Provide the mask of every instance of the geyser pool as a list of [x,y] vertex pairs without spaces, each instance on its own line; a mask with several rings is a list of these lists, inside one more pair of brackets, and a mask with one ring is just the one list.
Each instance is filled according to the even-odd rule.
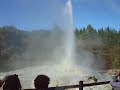
[[[38,74],[44,74],[50,77],[51,81],[50,79],[50,85],[48,86],[56,86],[71,85],[78,84],[80,80],[82,80],[86,81],[87,80],[87,76],[89,76],[80,72],[82,71],[78,70],[79,71],[75,70],[77,71],[72,70],[74,71],[67,71],[67,72],[60,69],[59,65],[53,65],[55,66],[51,66],[37,67],[31,67],[24,69],[12,71],[4,73],[0,73],[0,78],[2,78],[6,75],[14,74],[14,73],[18,74],[22,84],[23,89],[24,88],[34,88],[34,86],[33,82],[35,78]],[[102,81],[109,80],[110,78],[110,76],[105,74],[101,74],[97,72],[92,75],[95,75],[98,79],[99,77],[98,81]],[[89,88],[93,88],[93,90],[101,90],[100,88],[102,88],[102,90],[108,90],[108,89],[112,87],[109,85],[102,85],[104,86],[99,86],[89,87],[84,90],[90,90],[88,89],[92,90]]]

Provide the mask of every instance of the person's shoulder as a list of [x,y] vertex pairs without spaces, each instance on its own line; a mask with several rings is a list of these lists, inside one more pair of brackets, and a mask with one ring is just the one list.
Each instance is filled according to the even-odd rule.
[[115,82],[116,81],[111,81],[110,84],[112,87],[120,88],[120,82],[119,81]]

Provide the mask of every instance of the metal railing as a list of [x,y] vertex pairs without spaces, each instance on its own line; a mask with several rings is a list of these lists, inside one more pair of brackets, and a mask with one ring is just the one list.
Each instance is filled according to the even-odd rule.
[[[109,84],[111,82],[109,81],[100,82],[92,83],[85,83],[84,85],[83,81],[79,81],[79,85],[73,85],[63,86],[53,87],[49,87],[49,90],[56,90],[54,89],[59,88],[69,89],[74,88],[79,88],[79,90],[83,90],[84,87],[92,86],[99,85]],[[34,89],[21,89],[24,90],[36,90]]]

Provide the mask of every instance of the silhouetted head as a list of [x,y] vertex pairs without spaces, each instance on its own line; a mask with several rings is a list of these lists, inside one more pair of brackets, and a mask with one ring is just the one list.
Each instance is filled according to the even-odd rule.
[[34,85],[37,90],[38,90],[42,88],[48,88],[49,82],[50,82],[50,78],[48,76],[44,75],[38,75],[35,79],[34,81]]
[[20,90],[21,88],[20,79],[19,81],[18,75],[15,74],[13,75],[8,76],[6,80],[5,79],[5,84],[3,86],[3,90],[7,90],[5,89],[12,90]]

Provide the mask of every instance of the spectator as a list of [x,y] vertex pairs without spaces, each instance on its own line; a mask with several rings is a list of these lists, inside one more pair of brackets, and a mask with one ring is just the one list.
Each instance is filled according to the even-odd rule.
[[50,83],[50,78],[48,76],[44,75],[39,75],[35,78],[34,83],[34,85],[36,90],[47,90],[48,89],[49,81]]
[[0,79],[0,87],[2,87],[2,86],[6,80],[10,75],[5,76],[3,79]]
[[21,86],[20,81],[18,77],[19,76],[15,74],[13,75],[8,76],[6,80],[5,79],[5,84],[3,86],[3,90],[21,90]]
[[110,83],[112,87],[112,90],[120,90],[120,80],[118,79],[120,76],[120,72],[117,72],[113,77]]

